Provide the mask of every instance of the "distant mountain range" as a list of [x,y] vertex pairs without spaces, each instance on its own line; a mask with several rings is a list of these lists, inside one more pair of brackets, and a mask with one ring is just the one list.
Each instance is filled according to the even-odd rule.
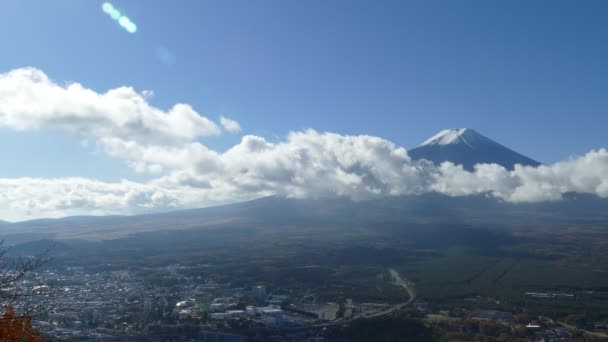
[[456,164],[461,164],[467,170],[472,171],[475,164],[484,163],[494,163],[502,166],[509,170],[513,170],[515,164],[534,166],[542,165],[541,163],[514,151],[486,137],[472,129],[468,128],[462,128],[460,129],[447,129],[440,132],[427,140],[418,147],[408,151],[409,156],[415,160],[425,159],[436,163],[440,163],[446,161],[450,161]]
[[608,200],[593,195],[567,194],[563,201],[524,204],[512,204],[484,195],[455,197],[432,193],[414,196],[388,197],[362,201],[354,201],[344,198],[322,199],[293,199],[273,196],[224,206],[133,216],[111,216],[34,220],[3,225],[1,236],[10,244],[44,239],[55,240],[109,240],[158,231],[178,231],[195,229],[252,228],[285,229],[313,227],[320,229],[335,227],[351,228],[388,226],[396,228],[414,225],[473,224],[488,227],[496,226],[517,228],[548,227],[598,227],[608,222]]

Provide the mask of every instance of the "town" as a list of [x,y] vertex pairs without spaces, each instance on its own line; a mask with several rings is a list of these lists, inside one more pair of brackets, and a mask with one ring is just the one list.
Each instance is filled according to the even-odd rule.
[[[363,302],[354,298],[328,300],[327,296],[313,288],[297,294],[269,284],[254,284],[244,287],[235,287],[227,283],[187,276],[188,267],[175,264],[168,266],[143,270],[150,273],[167,272],[174,276],[175,282],[151,284],[129,270],[110,270],[92,273],[80,266],[63,267],[56,269],[49,268],[27,283],[40,299],[40,311],[34,324],[48,337],[60,341],[113,340],[160,341],[183,340],[204,341],[330,341],[361,321],[380,320],[387,317],[398,317],[419,324],[421,329],[430,329],[450,341],[489,337],[499,340],[570,341],[584,340],[589,341],[607,339],[607,334],[582,330],[545,316],[533,316],[521,310],[510,312],[491,309],[496,300],[479,297],[463,298],[462,302],[470,305],[451,307],[430,302],[416,297],[415,284],[405,281],[393,268],[386,271],[392,286],[402,286],[403,302]],[[522,295],[537,298],[568,298],[574,294],[561,293],[543,294],[531,292]],[[598,331],[607,330],[607,326],[598,326]]]

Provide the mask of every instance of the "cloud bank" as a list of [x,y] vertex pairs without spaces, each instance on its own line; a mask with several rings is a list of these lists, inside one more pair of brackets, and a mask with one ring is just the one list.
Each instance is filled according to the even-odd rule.
[[146,92],[139,93],[127,86],[99,93],[76,83],[61,85],[49,79],[42,71],[32,68],[21,68],[0,75],[0,125],[15,130],[53,130],[93,140],[109,156],[122,160],[137,172],[155,175],[153,179],[144,183],[125,180],[113,183],[84,178],[0,178],[0,217],[11,220],[86,214],[128,214],[207,206],[275,195],[303,198],[341,196],[357,200],[385,196],[409,195],[436,192],[452,196],[487,194],[509,202],[535,202],[560,199],[567,192],[589,193],[608,198],[608,153],[604,148],[566,161],[539,167],[516,166],[512,172],[496,164],[478,164],[472,173],[448,162],[437,166],[425,161],[412,161],[405,149],[378,137],[362,135],[352,136],[308,130],[289,133],[283,141],[273,143],[259,136],[245,135],[237,145],[222,153],[210,149],[200,142],[201,138],[218,135],[224,132],[236,133],[242,130],[238,122],[221,116],[219,125],[198,113],[188,104],[177,104],[167,111],[151,106]]

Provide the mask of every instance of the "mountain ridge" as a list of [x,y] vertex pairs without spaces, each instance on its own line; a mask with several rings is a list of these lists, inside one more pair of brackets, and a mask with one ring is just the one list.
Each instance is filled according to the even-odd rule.
[[320,227],[336,226],[369,227],[388,224],[398,226],[421,223],[451,223],[466,224],[474,222],[490,226],[495,224],[524,227],[545,226],[596,226],[608,218],[608,214],[605,210],[608,200],[592,195],[567,193],[562,201],[534,203],[508,203],[484,194],[458,197],[452,197],[435,192],[417,195],[388,197],[359,201],[355,201],[345,198],[299,199],[272,196],[221,206],[142,215],[105,217],[93,216],[74,220],[69,217],[50,221],[24,221],[6,226],[2,236],[10,243],[47,239],[64,241],[71,240],[109,240],[158,231],[179,231],[195,229],[221,229],[231,227],[281,227],[288,229],[299,227]]
[[527,166],[538,166],[542,164],[535,160],[510,149],[504,145],[500,144],[470,128],[459,128],[457,129],[447,129],[441,131],[425,141],[419,146],[408,151],[408,155],[414,160],[418,160],[425,159],[437,164],[448,161],[461,165],[468,171],[473,171],[476,164],[484,163],[491,164],[497,164],[502,166],[509,170],[513,170],[516,164]]

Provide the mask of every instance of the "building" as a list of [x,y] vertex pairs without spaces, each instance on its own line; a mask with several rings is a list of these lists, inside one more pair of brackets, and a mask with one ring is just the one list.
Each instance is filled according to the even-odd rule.
[[262,285],[257,285],[259,286],[255,286],[252,291],[253,292],[253,296],[260,300],[265,300],[267,295],[266,291],[266,287]]

